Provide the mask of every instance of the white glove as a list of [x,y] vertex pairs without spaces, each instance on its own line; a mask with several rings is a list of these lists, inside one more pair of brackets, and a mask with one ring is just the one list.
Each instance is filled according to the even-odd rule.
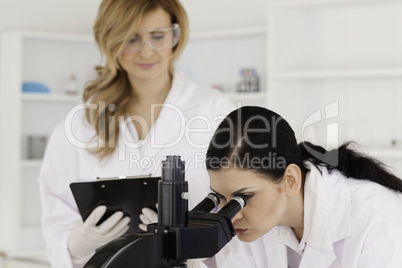
[[97,222],[102,218],[106,211],[106,206],[99,206],[94,209],[84,223],[80,218],[75,224],[68,238],[68,247],[73,263],[84,263],[87,259],[95,250],[116,238],[123,235],[128,230],[129,226],[130,218],[124,215],[121,211],[116,212],[102,223],[98,226],[96,226]]
[[139,224],[139,228],[144,231],[147,231],[147,226],[148,224],[157,223],[158,221],[158,214],[153,210],[149,208],[143,208],[142,210],[142,214],[139,216],[142,223]]
[[207,260],[207,258],[202,258],[200,259],[189,259],[187,262],[187,268],[207,268],[208,266],[202,262],[205,260]]

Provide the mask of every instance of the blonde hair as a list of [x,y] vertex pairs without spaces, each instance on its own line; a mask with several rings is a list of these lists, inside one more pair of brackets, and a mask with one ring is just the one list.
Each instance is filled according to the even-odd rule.
[[131,88],[126,72],[123,70],[118,61],[119,56],[127,43],[137,31],[140,24],[144,16],[160,7],[171,15],[172,23],[178,23],[180,30],[180,38],[177,45],[173,48],[173,52],[169,66],[169,72],[173,77],[174,71],[174,63],[178,58],[182,52],[188,40],[189,30],[187,15],[179,0],[103,0],[99,8],[99,12],[94,25],[94,35],[106,64],[102,67],[97,67],[98,77],[85,88],[83,96],[84,103],[88,103],[97,104],[97,109],[86,109],[86,117],[88,121],[95,129],[97,134],[94,138],[99,137],[101,141],[100,146],[90,151],[97,155],[101,160],[114,152],[116,143],[119,136],[119,119],[121,115],[125,118],[132,93]]

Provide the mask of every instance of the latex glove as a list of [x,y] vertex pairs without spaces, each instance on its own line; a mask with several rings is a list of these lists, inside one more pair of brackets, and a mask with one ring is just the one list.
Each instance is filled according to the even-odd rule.
[[124,213],[120,211],[116,212],[98,226],[96,226],[97,222],[102,218],[106,211],[106,206],[99,206],[94,209],[84,223],[80,218],[75,224],[68,238],[68,248],[73,261],[76,263],[82,263],[86,261],[90,254],[100,247],[106,244],[114,239],[123,235],[128,230],[130,219],[128,216],[124,217]]
[[146,232],[147,230],[147,226],[148,224],[157,223],[158,221],[158,214],[153,210],[149,208],[143,208],[142,210],[142,214],[140,214],[140,221],[143,222],[139,224],[139,228],[144,231]]

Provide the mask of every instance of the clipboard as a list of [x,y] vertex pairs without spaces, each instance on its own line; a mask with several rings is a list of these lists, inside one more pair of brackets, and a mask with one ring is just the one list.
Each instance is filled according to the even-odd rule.
[[127,233],[144,233],[138,226],[140,222],[139,216],[142,208],[147,207],[156,211],[156,204],[158,201],[158,183],[161,177],[139,176],[131,177],[99,178],[95,181],[87,182],[74,182],[69,185],[82,218],[84,222],[92,211],[99,205],[106,205],[107,209],[105,214],[98,223],[99,225],[116,211],[123,211],[126,215],[130,216],[130,225]]

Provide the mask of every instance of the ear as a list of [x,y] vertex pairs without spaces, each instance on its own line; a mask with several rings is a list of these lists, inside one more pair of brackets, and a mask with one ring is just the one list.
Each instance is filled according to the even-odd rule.
[[288,197],[292,197],[296,195],[300,190],[302,186],[302,174],[300,169],[297,165],[293,164],[289,164],[285,170],[283,178],[281,183],[282,183],[283,190],[285,190]]

